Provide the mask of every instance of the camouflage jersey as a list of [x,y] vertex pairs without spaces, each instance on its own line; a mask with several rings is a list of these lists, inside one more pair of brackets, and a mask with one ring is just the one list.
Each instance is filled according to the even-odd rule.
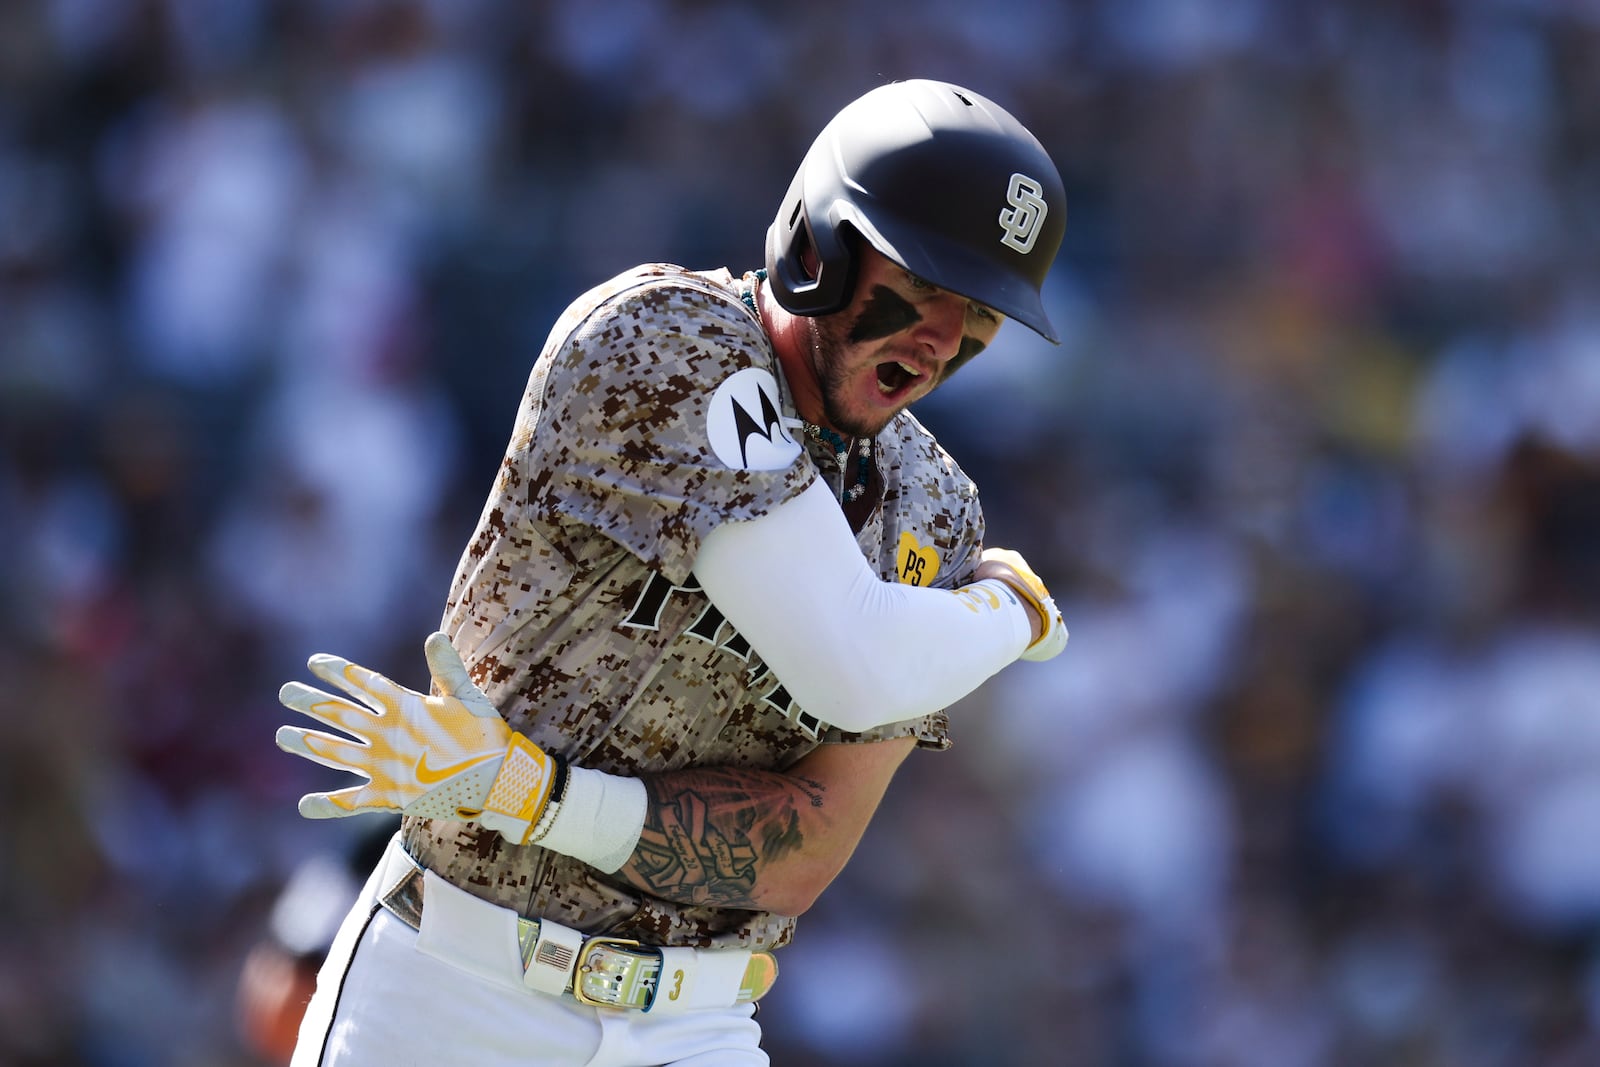
[[[651,264],[621,275],[580,297],[558,320],[532,372],[497,480],[457,569],[443,621],[478,682],[514,729],[581,766],[631,776],[698,765],[783,770],[822,743],[853,743],[912,736],[924,747],[948,747],[944,713],[854,735],[809,717],[701,591],[691,571],[702,538],[720,522],[757,518],[822,477],[838,492],[859,465],[789,429],[799,424],[773,348],[747,298],[753,277]],[[794,919],[756,911],[680,904],[656,898],[574,859],[533,846],[517,846],[474,824],[408,818],[402,833],[416,859],[469,892],[530,917],[546,917],[583,931],[667,946],[777,947],[790,940]],[[939,586],[962,585],[978,563],[983,527],[975,486],[910,413],[901,413],[877,437],[866,495],[849,508],[862,552],[884,579]],[[750,582],[783,582],[782,559]]]

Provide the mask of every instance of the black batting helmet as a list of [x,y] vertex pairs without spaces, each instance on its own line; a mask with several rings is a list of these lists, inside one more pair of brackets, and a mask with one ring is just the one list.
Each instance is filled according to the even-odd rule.
[[[1041,303],[1040,288],[1063,238],[1066,199],[1060,175],[1039,141],[1003,108],[977,93],[940,81],[912,80],[880,86],[846,106],[822,130],[801,163],[767,236],[768,283],[779,304],[797,315],[821,315],[842,309],[851,299],[857,257],[846,228],[852,229],[882,254],[927,282],[980,302],[1023,323],[1053,343],[1059,341]],[[802,258],[807,244],[816,252],[817,270],[808,272]]]

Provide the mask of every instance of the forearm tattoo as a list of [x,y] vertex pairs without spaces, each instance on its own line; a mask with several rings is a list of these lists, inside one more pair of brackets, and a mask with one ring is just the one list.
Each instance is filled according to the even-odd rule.
[[804,840],[800,808],[822,806],[824,787],[820,782],[767,772],[716,768],[678,772],[644,779],[649,798],[644,828],[630,865],[643,886],[662,898],[690,904],[740,908],[758,908],[752,897],[762,867],[802,849]]

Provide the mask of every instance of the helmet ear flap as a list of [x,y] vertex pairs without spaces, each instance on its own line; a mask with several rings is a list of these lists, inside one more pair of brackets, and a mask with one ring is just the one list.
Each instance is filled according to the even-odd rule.
[[860,237],[848,223],[831,224],[831,219],[818,228],[807,215],[803,198],[796,189],[789,199],[791,211],[774,222],[768,236],[767,255],[768,284],[774,289],[781,306],[796,314],[810,316],[829,314],[842,309],[849,303],[854,287]]

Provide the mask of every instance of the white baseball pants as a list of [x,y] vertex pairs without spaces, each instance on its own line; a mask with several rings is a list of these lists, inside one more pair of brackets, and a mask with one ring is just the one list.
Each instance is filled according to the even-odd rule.
[[319,975],[317,989],[302,1024],[291,1067],[351,1067],[565,1065],[599,1067],[768,1067],[752,1005],[656,1017],[639,1011],[595,1009],[570,998],[530,992],[511,976],[499,983],[417,950],[418,933],[376,903],[376,871],[343,923]]

